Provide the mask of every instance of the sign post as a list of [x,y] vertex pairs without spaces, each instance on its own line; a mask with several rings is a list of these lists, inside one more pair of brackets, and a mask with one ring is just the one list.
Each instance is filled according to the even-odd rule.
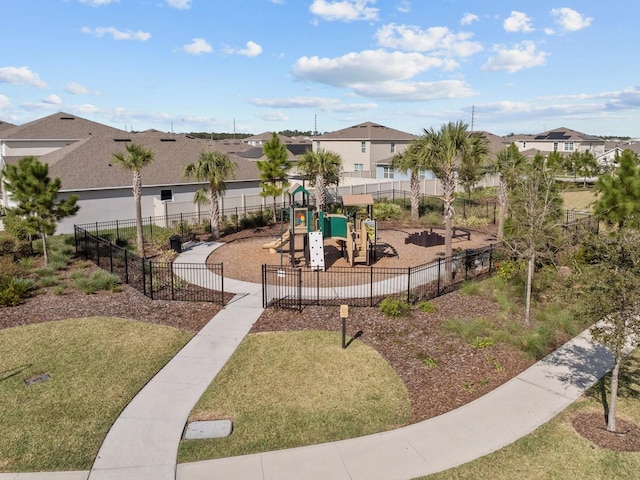
[[344,304],[340,306],[340,316],[342,320],[342,349],[346,349],[346,320],[348,317],[348,305]]

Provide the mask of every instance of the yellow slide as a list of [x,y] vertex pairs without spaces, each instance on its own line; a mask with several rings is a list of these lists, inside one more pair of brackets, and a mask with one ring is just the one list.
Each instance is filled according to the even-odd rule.
[[263,244],[262,248],[265,249],[271,249],[275,250],[279,249],[289,240],[291,233],[290,229],[287,229],[282,235],[282,236],[275,240],[274,241]]

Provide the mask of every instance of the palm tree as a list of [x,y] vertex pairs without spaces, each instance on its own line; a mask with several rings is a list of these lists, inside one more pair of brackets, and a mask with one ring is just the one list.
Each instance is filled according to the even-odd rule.
[[320,148],[315,153],[311,150],[307,150],[298,162],[298,169],[303,172],[309,180],[310,184],[316,188],[317,212],[323,211],[326,204],[326,186],[333,184],[337,184],[342,167],[342,160],[340,155]]
[[[456,171],[457,167],[477,160],[478,156],[486,155],[488,150],[487,141],[482,135],[469,132],[467,123],[457,121],[442,125],[439,131],[423,129],[424,134],[417,142],[419,146],[418,155],[423,163],[432,170],[441,183],[443,192],[442,197],[444,205],[445,229],[445,256],[449,259],[452,255],[452,220],[454,213],[453,205],[456,182]],[[452,278],[452,267],[451,262],[447,262],[447,278]]]
[[[212,239],[217,240],[220,234],[219,229],[220,216],[219,201],[219,197],[226,189],[226,181],[235,177],[236,165],[227,154],[217,151],[203,151],[200,156],[198,162],[189,164],[184,167],[183,172],[184,177],[208,182],[208,196],[210,220]],[[196,200],[198,200],[198,194],[196,194]],[[200,199],[203,194],[199,194]]]
[[112,159],[115,163],[119,163],[127,171],[133,172],[133,193],[135,201],[137,249],[139,255],[144,258],[144,250],[141,203],[142,186],[140,170],[152,162],[154,158],[154,154],[153,150],[133,142],[126,145],[126,154],[118,152],[112,154]]
[[498,216],[498,228],[497,237],[498,241],[502,240],[504,236],[504,224],[508,200],[508,190],[512,187],[517,175],[518,170],[522,167],[525,162],[525,157],[521,154],[516,145],[512,142],[509,146],[498,152],[492,167],[499,174],[500,178],[498,197],[498,203],[499,207]]
[[393,169],[405,173],[410,172],[411,218],[417,221],[419,218],[419,208],[421,192],[420,181],[420,172],[425,170],[427,166],[425,163],[424,158],[419,155],[419,151],[420,145],[416,142],[412,142],[405,150],[394,155],[392,162]]

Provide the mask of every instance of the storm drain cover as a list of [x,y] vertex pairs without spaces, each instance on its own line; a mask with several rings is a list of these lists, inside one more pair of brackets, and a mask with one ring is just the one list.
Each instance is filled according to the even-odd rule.
[[51,379],[51,375],[47,373],[44,373],[39,375],[24,379],[24,383],[25,382],[27,386],[30,386],[37,383],[46,381]]
[[212,421],[196,421],[188,423],[185,433],[184,438],[188,440],[199,439],[204,439],[221,438],[229,436],[232,431],[233,425],[231,420],[214,420]]

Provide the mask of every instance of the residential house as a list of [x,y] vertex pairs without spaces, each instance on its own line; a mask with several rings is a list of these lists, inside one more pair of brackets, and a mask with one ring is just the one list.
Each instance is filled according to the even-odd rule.
[[589,151],[595,156],[601,155],[605,150],[605,140],[599,137],[582,133],[567,128],[561,127],[534,135],[511,135],[504,138],[509,143],[514,142],[521,152],[531,151],[532,150],[544,154],[555,152],[568,155],[575,151]]
[[[305,137],[288,137],[277,133],[278,140],[287,148],[288,159],[292,165],[290,172],[290,176],[297,177],[297,162],[307,151],[312,149],[312,143],[310,139]],[[272,139],[273,132],[263,132],[263,133],[242,139],[242,141],[249,147],[241,151],[236,152],[238,156],[245,158],[251,161],[261,161],[267,159],[263,152],[263,145]]]
[[[185,179],[182,174],[185,165],[197,162],[202,152],[215,149],[213,141],[198,139],[190,136],[151,131],[137,133],[127,132],[104,126],[106,130],[92,129],[91,134],[84,131],[66,135],[68,139],[61,139],[49,132],[49,138],[43,138],[48,131],[44,130],[32,139],[18,138],[13,132],[3,140],[4,152],[8,151],[13,155],[3,155],[2,161],[6,164],[14,163],[26,155],[34,155],[49,166],[49,173],[52,178],[60,177],[62,185],[59,195],[62,199],[74,193],[80,197],[80,210],[76,216],[63,220],[57,229],[57,233],[71,233],[75,224],[133,218],[135,214],[132,191],[132,174],[113,162],[113,153],[126,153],[126,144],[134,142],[154,151],[154,161],[143,169],[141,173],[143,186],[142,207],[144,217],[154,217],[177,213],[191,213],[199,208],[192,202],[195,191],[206,186],[206,182]],[[227,196],[235,198],[226,205],[224,196],[222,207],[241,206],[246,195],[259,196],[258,173],[254,163],[230,154],[237,167],[236,178],[227,183]],[[64,114],[53,118],[63,122],[76,122],[87,125],[82,119],[66,120]],[[22,136],[29,137],[22,131]],[[53,119],[48,117],[46,123]]]
[[321,148],[339,154],[343,161],[343,169],[344,173],[357,172],[364,177],[387,178],[391,175],[390,162],[394,155],[405,150],[412,141],[418,138],[418,136],[370,122],[365,122],[354,126],[317,136],[312,137],[314,152]]

